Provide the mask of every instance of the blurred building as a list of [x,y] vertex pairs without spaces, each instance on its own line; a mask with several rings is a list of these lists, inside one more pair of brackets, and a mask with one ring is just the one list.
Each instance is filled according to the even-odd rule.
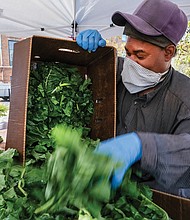
[[19,38],[8,37],[4,35],[0,35],[0,82],[7,83],[9,83],[11,80],[12,72],[13,54],[14,48],[14,44],[20,40]]

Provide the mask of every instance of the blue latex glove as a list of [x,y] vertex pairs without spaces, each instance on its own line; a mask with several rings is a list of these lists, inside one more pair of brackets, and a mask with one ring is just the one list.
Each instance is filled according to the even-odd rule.
[[114,169],[113,175],[111,181],[111,185],[113,189],[114,189],[118,188],[121,184],[125,174],[128,169],[136,162],[141,159],[142,155],[142,146],[141,141],[137,134],[135,133],[130,133],[122,135],[109,139],[100,143],[100,144],[95,151],[97,153],[109,156],[117,163],[119,163],[119,167],[115,170]]
[[81,32],[80,32],[77,37],[76,40],[77,44],[85,50],[91,51],[95,52],[99,46],[102,47],[106,46],[106,41],[102,38],[100,33],[96,30],[85,30]]

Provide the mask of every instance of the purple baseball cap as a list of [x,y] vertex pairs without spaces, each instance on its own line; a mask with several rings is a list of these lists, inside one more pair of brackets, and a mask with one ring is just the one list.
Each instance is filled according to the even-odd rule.
[[120,26],[124,26],[128,23],[135,29],[139,32],[145,35],[152,36],[164,36],[176,45],[184,35],[187,28],[188,21],[187,17],[183,11],[175,4],[170,1],[166,0],[144,0],[136,9],[133,14],[124,13],[117,11],[112,16],[112,20],[114,24]]

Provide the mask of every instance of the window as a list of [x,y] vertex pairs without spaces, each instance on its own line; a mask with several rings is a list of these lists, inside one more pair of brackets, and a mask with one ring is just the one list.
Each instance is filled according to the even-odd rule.
[[13,58],[14,44],[18,41],[14,40],[8,40],[8,44],[9,54],[9,65],[12,66],[13,62]]

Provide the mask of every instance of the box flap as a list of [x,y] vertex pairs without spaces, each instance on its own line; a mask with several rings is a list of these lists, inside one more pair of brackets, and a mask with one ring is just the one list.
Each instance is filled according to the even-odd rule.
[[171,219],[172,217],[172,220],[189,220],[190,218],[190,200],[177,196],[162,192],[155,190],[153,190],[153,201],[158,205],[164,209],[168,214]]

